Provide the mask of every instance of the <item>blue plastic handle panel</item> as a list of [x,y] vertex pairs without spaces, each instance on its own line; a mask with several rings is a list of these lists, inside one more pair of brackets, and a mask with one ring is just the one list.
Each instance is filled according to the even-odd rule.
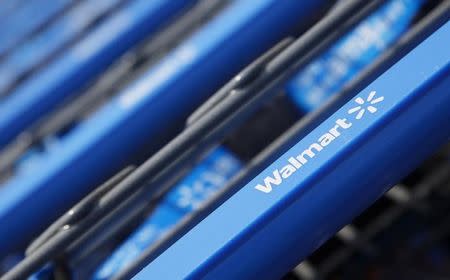
[[[3,100],[0,103],[0,148],[9,142],[23,130],[37,120],[44,114],[49,112],[69,96],[80,92],[82,88],[100,74],[116,59],[131,47],[156,31],[173,17],[195,0],[182,1],[156,0],[152,1],[140,0],[132,0],[91,31],[79,42],[58,57],[43,69],[28,79]],[[103,4],[118,2],[118,0],[101,0]],[[96,5],[97,1],[92,1],[91,6]]]
[[[34,32],[35,32],[53,17],[62,12],[74,2],[71,0],[29,0],[24,3],[15,4],[20,6],[18,8],[15,12],[10,12],[3,16],[7,18],[4,21],[0,21],[2,26],[0,33],[0,39],[2,43],[0,46],[0,56],[17,44],[22,40]],[[16,1],[11,1],[8,3],[2,3],[1,9],[8,9],[8,6],[3,7],[3,5],[9,5],[9,9],[12,9],[12,2]]]
[[392,186],[450,138],[450,53],[446,46],[450,45],[450,21],[439,29],[376,79],[357,95],[286,152],[158,257],[138,273],[133,279],[276,279],[294,267],[354,217],[365,209]]
[[[122,168],[128,155],[138,152],[142,147],[152,145],[151,139],[156,138],[168,127],[176,123],[182,124],[189,114],[203,101],[234,74],[292,31],[293,26],[307,19],[309,14],[322,7],[327,1],[305,2],[294,0],[280,2],[275,0],[233,1],[229,6],[152,68],[139,79],[63,137],[52,143],[48,149],[28,159],[19,169],[13,177],[0,188],[0,236],[9,242],[0,242],[0,255],[23,243],[48,225],[50,221],[56,217],[91,190],[92,186],[100,183]],[[144,0],[141,5],[149,2]],[[94,44],[99,41],[90,41]]]

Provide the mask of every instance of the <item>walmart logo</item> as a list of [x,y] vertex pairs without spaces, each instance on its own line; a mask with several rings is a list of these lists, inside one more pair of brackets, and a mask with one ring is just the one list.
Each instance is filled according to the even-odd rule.
[[[281,168],[274,169],[270,175],[264,178],[262,183],[256,185],[255,189],[264,193],[271,193],[274,186],[279,186],[287,179],[325,150],[334,141],[346,132],[346,130],[351,129],[353,123],[346,118],[338,118],[330,128],[322,135],[316,141],[312,143],[305,149],[298,154],[290,156]],[[371,91],[365,100],[361,97],[357,97],[354,101],[357,105],[348,110],[347,114],[351,115],[355,114],[356,121],[362,119],[366,111],[372,114],[378,111],[377,104],[383,101],[385,97],[381,96],[377,97],[376,91]]]
[[366,110],[371,113],[375,113],[377,110],[376,106],[373,106],[376,104],[383,101],[384,97],[383,96],[375,98],[376,94],[376,91],[371,91],[368,96],[366,100],[360,97],[356,98],[355,101],[358,105],[354,107],[347,111],[350,115],[356,113],[356,119],[359,119],[358,120],[362,118],[366,111]]

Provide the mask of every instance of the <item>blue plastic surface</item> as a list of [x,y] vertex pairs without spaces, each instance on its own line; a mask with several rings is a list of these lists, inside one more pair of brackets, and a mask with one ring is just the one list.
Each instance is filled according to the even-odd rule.
[[137,274],[134,279],[277,279],[296,265],[374,201],[450,138],[450,54],[445,46],[450,46],[450,22],[448,22],[370,84],[355,97],[302,139],[196,226]]
[[[59,140],[51,148],[32,158],[25,168],[17,172],[0,190],[0,236],[10,241],[7,243],[0,243],[0,255],[25,242],[45,227],[52,220],[90,191],[92,187],[107,179],[124,165],[127,157],[143,147],[152,144],[152,137],[157,138],[170,125],[184,122],[189,113],[240,69],[289,33],[294,25],[303,21],[315,9],[321,7],[325,1],[303,2],[295,0],[289,0],[281,2],[273,0],[249,1],[235,1],[220,14],[146,73],[138,80]],[[50,80],[61,74],[56,67],[47,73]],[[81,76],[90,76],[96,67],[92,65]],[[53,103],[57,95],[53,95],[45,101]],[[79,76],[64,86],[78,82]],[[175,103],[177,108],[173,109]]]
[[24,3],[24,0],[10,0],[8,1],[4,1],[0,2],[0,24],[4,24],[11,20],[11,16],[15,14],[20,8]]
[[[70,43],[83,36],[81,34],[94,22],[100,17],[105,15],[121,2],[121,0],[86,0],[76,5],[61,17],[53,22],[42,31],[30,37],[10,53],[4,60],[0,62],[0,93],[9,90],[24,74],[28,73],[44,63]],[[11,94],[15,94],[13,88]]]
[[[35,32],[53,17],[62,12],[74,2],[71,0],[30,0],[26,1],[16,0],[0,4],[0,16],[0,23],[2,27],[0,31],[0,39],[2,43],[0,46],[0,56],[19,43],[28,36]],[[3,11],[5,14],[1,14]]]

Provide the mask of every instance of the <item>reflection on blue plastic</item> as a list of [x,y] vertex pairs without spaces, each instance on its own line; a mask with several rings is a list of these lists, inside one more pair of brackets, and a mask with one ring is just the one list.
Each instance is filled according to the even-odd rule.
[[[0,244],[0,254],[26,241],[48,225],[52,220],[102,182],[124,167],[130,155],[134,154],[144,147],[155,148],[155,142],[170,126],[181,125],[195,108],[235,73],[281,39],[289,35],[294,26],[307,19],[308,15],[327,1],[307,1],[288,0],[280,2],[275,0],[234,1],[208,23],[128,87],[57,141],[49,151],[43,151],[38,155],[33,156],[33,168],[27,168],[14,174],[0,189],[0,236],[10,241]],[[104,53],[93,55],[86,46],[97,46],[98,41],[88,40],[64,61],[60,61],[36,80],[40,87],[47,87],[47,83],[55,84],[64,81],[64,89],[76,85],[79,80],[99,71],[97,63],[81,69],[79,64],[85,56],[103,59]],[[54,102],[60,92],[52,92],[45,90],[34,92],[30,88],[14,101],[14,105],[25,103],[32,106],[31,98],[35,101],[46,95],[45,102]],[[165,18],[185,1],[165,1],[166,7],[171,6],[163,13],[153,13],[153,17],[144,19],[149,23]],[[157,5],[159,1],[139,0],[140,6]],[[114,30],[118,33],[128,29],[119,24]],[[76,77],[70,81],[59,78],[70,76],[76,72]],[[68,65],[72,66],[67,71],[55,66]],[[12,106],[1,110],[14,111],[18,107]],[[132,21],[138,19],[128,14],[125,18]],[[6,122],[1,118],[0,132]],[[137,11],[133,10],[133,14],[143,11],[142,7]],[[112,33],[101,33],[106,36]],[[30,92],[37,94],[31,97]],[[27,118],[32,112],[27,112]]]
[[450,45],[450,22],[448,22],[376,79],[350,101],[343,106],[280,157],[136,275],[135,279],[277,279],[296,265],[353,218],[364,210],[393,185],[417,166],[427,157],[448,141],[450,134],[450,93],[450,53],[446,47]]
[[242,164],[229,151],[224,148],[220,147],[210,153],[199,165],[194,168],[190,174],[174,187],[166,196],[161,203],[144,223],[115,251],[99,269],[93,279],[109,279],[139,257],[144,250],[148,248],[183,218],[187,214],[193,211],[224,186],[228,180],[240,170]]
[[308,112],[313,110],[322,104],[334,93],[335,93],[347,82],[382,53],[387,47],[405,31],[419,9],[423,1],[421,0],[391,0],[378,11],[358,25],[355,29],[343,38],[338,41],[332,48],[308,66],[291,81],[287,86],[287,92],[297,106],[303,111]]

